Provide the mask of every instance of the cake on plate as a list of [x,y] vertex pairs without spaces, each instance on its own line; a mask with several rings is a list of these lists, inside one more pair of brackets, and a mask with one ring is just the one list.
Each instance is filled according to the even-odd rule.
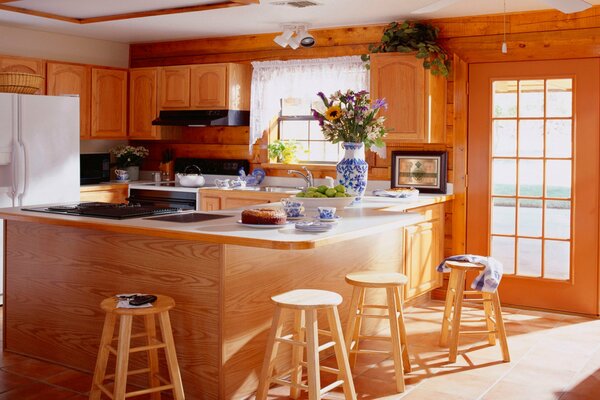
[[286,213],[282,209],[272,208],[262,208],[258,209],[254,209],[244,210],[241,215],[241,219],[242,223],[246,224],[263,225],[280,225],[285,224],[287,220]]

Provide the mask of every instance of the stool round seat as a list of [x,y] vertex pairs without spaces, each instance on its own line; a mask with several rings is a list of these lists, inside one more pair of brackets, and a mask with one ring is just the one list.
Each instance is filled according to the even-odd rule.
[[352,285],[373,288],[384,288],[404,285],[408,283],[408,278],[403,274],[395,272],[365,271],[361,271],[363,272],[348,273],[345,278],[346,282]]
[[480,264],[467,262],[451,261],[446,261],[445,264],[448,268],[452,269],[469,270],[482,270],[486,267]]
[[170,310],[175,307],[175,302],[173,298],[163,295],[157,295],[157,300],[152,303],[152,307],[130,308],[116,308],[119,300],[115,297],[111,297],[102,301],[100,305],[102,309],[107,313],[113,313],[119,315],[131,315],[138,316],[143,315],[158,314]]
[[342,296],[337,293],[329,291],[313,289],[297,289],[270,297],[272,301],[281,306],[286,308],[301,309],[317,309],[331,307],[341,304],[343,300]]

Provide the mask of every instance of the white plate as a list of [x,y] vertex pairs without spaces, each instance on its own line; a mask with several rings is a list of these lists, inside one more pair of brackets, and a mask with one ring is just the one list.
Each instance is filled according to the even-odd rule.
[[290,221],[298,220],[306,218],[306,216],[307,215],[304,214],[300,215],[296,217],[289,217],[288,215],[287,220]]
[[331,230],[333,227],[333,225],[329,223],[324,223],[317,221],[302,221],[295,224],[295,228],[302,231],[311,232],[325,232]]
[[334,216],[336,217],[330,219],[328,218],[322,218],[318,217],[317,219],[322,222],[336,222],[342,219],[342,217],[338,215]]
[[237,223],[243,226],[249,227],[257,229],[273,229],[282,228],[288,225],[288,223],[284,224],[248,224],[244,223],[240,220],[238,220]]

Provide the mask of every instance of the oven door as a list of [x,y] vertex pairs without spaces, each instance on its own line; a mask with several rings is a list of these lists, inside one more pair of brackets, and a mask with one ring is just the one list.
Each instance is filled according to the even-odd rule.
[[144,206],[169,207],[178,208],[184,210],[197,210],[197,194],[193,192],[164,191],[141,189],[130,189],[130,194],[127,200],[131,203],[136,203]]

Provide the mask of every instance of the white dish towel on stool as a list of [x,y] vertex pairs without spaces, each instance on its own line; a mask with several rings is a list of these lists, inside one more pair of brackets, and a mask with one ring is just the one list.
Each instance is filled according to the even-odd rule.
[[451,261],[466,262],[483,265],[484,269],[474,280],[471,285],[471,288],[475,290],[491,293],[495,292],[501,280],[503,273],[503,267],[502,263],[494,258],[469,254],[457,255],[446,258],[443,262],[438,265],[437,270],[439,272],[450,272],[450,268],[445,266],[446,261]]

